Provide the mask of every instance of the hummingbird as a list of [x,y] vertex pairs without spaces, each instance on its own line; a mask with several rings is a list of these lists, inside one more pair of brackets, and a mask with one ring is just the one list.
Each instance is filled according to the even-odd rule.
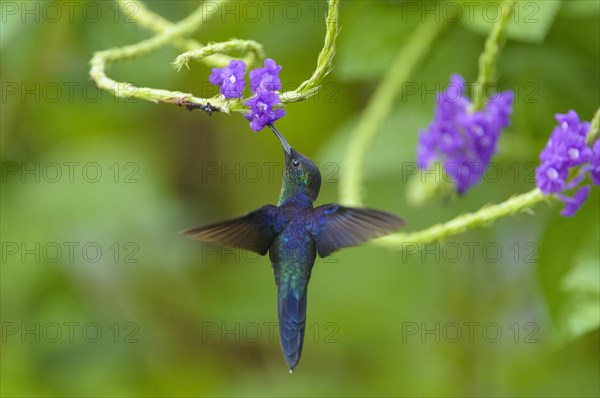
[[339,249],[357,245],[368,240],[386,235],[399,229],[404,223],[402,219],[392,214],[380,210],[347,207],[337,204],[326,204],[314,207],[321,185],[321,176],[318,168],[313,161],[292,148],[281,134],[271,123],[269,126],[280,141],[284,151],[284,168],[282,185],[277,205],[266,205],[241,217],[183,231],[183,235],[200,241],[219,244],[251,251],[263,255],[268,254],[273,268],[277,293],[279,329],[282,351],[291,373],[297,366],[302,352],[306,320],[307,289],[317,254],[323,259]]

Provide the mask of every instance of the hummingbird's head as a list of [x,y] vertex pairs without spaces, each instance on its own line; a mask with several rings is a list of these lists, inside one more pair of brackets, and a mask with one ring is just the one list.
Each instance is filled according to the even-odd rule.
[[295,196],[300,193],[304,193],[314,202],[317,198],[320,190],[321,182],[321,176],[318,168],[312,160],[293,149],[277,129],[270,125],[271,128],[279,139],[283,147],[285,156],[283,182],[282,187],[282,199],[286,199]]

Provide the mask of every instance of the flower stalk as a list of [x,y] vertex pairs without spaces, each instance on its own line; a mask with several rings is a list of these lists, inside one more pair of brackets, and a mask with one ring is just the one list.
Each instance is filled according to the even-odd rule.
[[434,243],[475,228],[487,226],[496,220],[505,217],[510,216],[524,212],[533,213],[531,207],[540,202],[551,198],[545,197],[539,189],[535,188],[529,192],[515,196],[501,203],[486,206],[475,212],[461,215],[454,218],[444,223],[437,224],[420,231],[408,233],[399,233],[391,235],[378,239],[373,243],[379,246],[402,250],[408,245]]
[[508,24],[513,13],[515,2],[514,0],[505,0],[502,4],[500,11],[502,15],[495,25],[486,40],[484,50],[479,59],[479,68],[477,82],[474,88],[473,97],[473,110],[478,111],[486,104],[486,90],[488,86],[494,79],[496,64],[498,58],[505,39]]

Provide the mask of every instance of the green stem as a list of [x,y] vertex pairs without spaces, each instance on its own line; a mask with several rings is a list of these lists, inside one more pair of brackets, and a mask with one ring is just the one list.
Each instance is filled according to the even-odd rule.
[[432,226],[420,231],[409,233],[399,233],[387,236],[373,242],[379,246],[403,250],[410,245],[432,243],[448,238],[450,236],[462,233],[470,229],[486,226],[500,218],[509,216],[524,212],[531,212],[530,207],[544,200],[549,199],[539,189],[535,188],[529,192],[515,196],[501,203],[493,205],[486,206],[475,212],[458,216],[451,220],[443,223]]
[[394,99],[401,93],[404,83],[410,76],[413,70],[426,55],[438,33],[444,25],[440,23],[424,23],[413,34],[406,44],[398,52],[392,65],[377,87],[350,138],[340,180],[340,202],[350,206],[362,206],[361,188],[363,181],[364,158],[369,146],[382,123],[389,113],[394,103]]
[[[108,91],[119,97],[128,97],[137,98],[154,102],[183,103],[187,102],[201,104],[209,103],[207,99],[197,98],[187,93],[142,87],[137,87],[129,83],[116,81],[106,76],[106,67],[111,63],[144,55],[154,51],[171,42],[191,33],[204,21],[211,16],[205,14],[205,2],[200,7],[186,18],[177,24],[167,28],[161,33],[137,44],[96,52],[91,61],[90,75],[96,82],[99,87]],[[215,4],[222,4],[226,0],[217,0]]]
[[179,55],[172,64],[178,71],[184,66],[189,68],[188,64],[191,59],[199,60],[216,54],[222,54],[236,51],[249,54],[245,60],[247,64],[252,64],[264,58],[264,51],[262,46],[256,42],[251,40],[230,40],[230,41],[219,43],[215,43],[188,51]]
[[313,74],[310,78],[299,85],[297,89],[292,92],[281,93],[282,98],[287,98],[289,103],[301,100],[302,95],[316,92],[322,80],[333,68],[333,61],[335,54],[335,44],[337,36],[339,33],[339,0],[328,0],[328,11],[325,22],[326,24],[326,33],[323,47],[317,59],[317,65]]
[[600,107],[596,112],[590,124],[590,129],[588,133],[586,142],[588,146],[592,146],[595,141],[600,137]]
[[484,50],[479,59],[479,71],[476,84],[474,88],[473,99],[473,110],[478,111],[486,104],[486,90],[489,84],[494,78],[496,62],[499,56],[500,51],[503,45],[507,27],[514,8],[515,0],[507,0],[503,2],[501,9],[501,19],[495,24],[486,40]]

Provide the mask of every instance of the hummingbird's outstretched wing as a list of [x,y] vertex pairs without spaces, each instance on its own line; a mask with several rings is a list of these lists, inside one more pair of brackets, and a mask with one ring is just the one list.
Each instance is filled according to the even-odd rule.
[[270,205],[266,205],[241,217],[205,226],[199,227],[184,231],[181,234],[188,237],[205,242],[216,243],[247,250],[263,255],[267,253],[275,236],[284,229],[285,225],[289,222],[277,206]]
[[326,204],[312,209],[311,216],[307,221],[307,228],[314,236],[319,256],[324,257],[341,248],[357,245],[368,240],[386,235],[399,229],[404,223],[402,219],[390,213],[372,209],[350,208],[335,204]]

